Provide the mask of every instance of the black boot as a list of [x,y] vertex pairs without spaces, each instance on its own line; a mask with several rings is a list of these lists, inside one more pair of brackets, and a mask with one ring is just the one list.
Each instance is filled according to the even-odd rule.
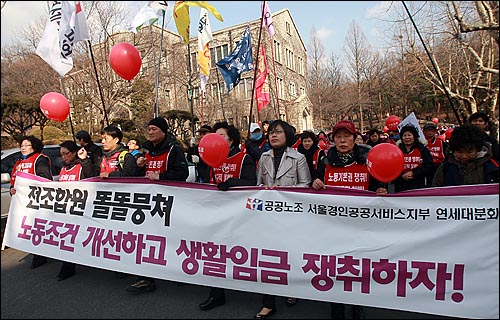
[[39,267],[43,265],[47,262],[47,257],[34,254],[33,253],[33,257],[31,265],[31,269],[34,269]]
[[76,270],[76,264],[71,262],[63,261],[59,274],[56,276],[59,278],[58,281],[61,281],[66,279],[74,275]]

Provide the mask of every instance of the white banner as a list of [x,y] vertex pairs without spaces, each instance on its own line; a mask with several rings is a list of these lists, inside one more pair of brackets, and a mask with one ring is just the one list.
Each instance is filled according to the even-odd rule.
[[498,184],[419,190],[379,197],[370,192],[329,187],[322,192],[307,188],[287,188],[268,190],[259,187],[237,188],[225,192],[217,190],[216,186],[192,183],[152,182],[143,178],[102,180],[98,178],[76,182],[50,182],[21,172],[16,179],[16,193],[13,197],[3,244],[24,251],[95,267],[175,281],[323,301],[328,301],[466,318],[499,318],[499,205]]

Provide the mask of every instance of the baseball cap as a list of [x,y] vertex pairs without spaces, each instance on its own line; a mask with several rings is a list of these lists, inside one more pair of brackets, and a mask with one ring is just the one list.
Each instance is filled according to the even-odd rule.
[[350,133],[355,134],[358,132],[354,125],[355,124],[350,121],[346,120],[341,120],[343,121],[340,121],[336,124],[335,125],[332,130],[332,134],[335,135],[336,132],[341,129],[345,129],[350,132]]
[[437,129],[437,125],[432,122],[428,123],[426,123],[423,128],[423,130],[430,129]]
[[260,124],[255,123],[251,123],[250,126],[250,131],[252,134],[255,130],[259,129],[260,131],[261,127],[258,125]]

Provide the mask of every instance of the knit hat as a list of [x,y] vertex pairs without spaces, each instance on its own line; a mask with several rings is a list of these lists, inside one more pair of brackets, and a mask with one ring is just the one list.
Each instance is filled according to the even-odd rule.
[[153,125],[157,127],[163,131],[165,133],[169,132],[168,131],[168,124],[164,118],[158,117],[153,119],[148,123],[148,126]]

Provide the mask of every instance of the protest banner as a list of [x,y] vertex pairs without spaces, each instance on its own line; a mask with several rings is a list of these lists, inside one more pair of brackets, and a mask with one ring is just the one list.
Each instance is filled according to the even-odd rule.
[[18,174],[4,238],[4,245],[28,252],[95,267],[187,283],[322,301],[328,301],[466,318],[499,318],[499,265],[498,184],[416,190],[380,197],[371,192],[330,187],[319,192],[309,188],[282,188],[270,190],[259,187],[241,187],[222,192],[213,185],[162,181],[152,182],[144,178],[91,179],[74,182],[53,182],[25,173]]

